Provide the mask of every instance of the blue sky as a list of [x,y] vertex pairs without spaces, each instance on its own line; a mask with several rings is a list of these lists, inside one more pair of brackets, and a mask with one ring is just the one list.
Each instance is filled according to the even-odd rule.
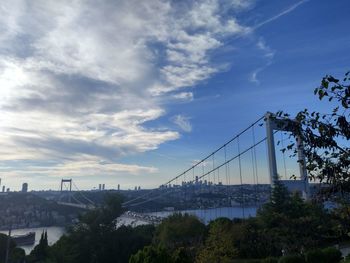
[[[312,92],[326,73],[341,77],[349,68],[349,54],[350,36],[348,32],[350,3],[346,0],[272,1],[250,0],[165,1],[155,0],[142,2],[136,1],[30,1],[18,0],[1,3],[0,34],[0,115],[2,120],[0,126],[0,175],[4,184],[18,190],[22,182],[28,182],[30,189],[57,189],[61,178],[72,178],[81,189],[91,189],[99,183],[105,183],[107,188],[114,188],[119,184],[126,189],[137,185],[153,187],[171,178],[233,136],[267,111],[283,110],[293,113],[306,107],[327,112],[331,105],[318,102]],[[263,150],[260,151],[261,170],[266,172]],[[242,143],[249,144],[249,138]]]

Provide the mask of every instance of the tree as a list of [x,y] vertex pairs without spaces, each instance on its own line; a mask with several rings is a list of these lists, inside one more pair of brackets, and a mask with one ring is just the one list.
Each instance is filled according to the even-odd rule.
[[160,246],[156,247],[157,246],[147,246],[140,250],[136,253],[137,254],[131,256],[129,262],[130,263],[174,263],[170,255],[166,249]]
[[126,262],[125,260],[120,262],[117,254],[121,252],[117,245],[116,236],[117,231],[115,228],[115,220],[122,212],[122,206],[121,208],[122,199],[120,195],[114,194],[106,197],[104,204],[100,207],[88,212],[80,217],[78,223],[70,228],[68,232],[65,236],[61,237],[59,241],[49,249],[49,257],[51,261],[59,263],[96,263],[100,262],[107,263]]
[[[348,142],[350,138],[350,125],[349,121],[350,115],[349,109],[350,105],[350,72],[347,72],[342,81],[330,75],[328,75],[323,78],[319,87],[315,89],[314,93],[318,96],[319,100],[327,100],[332,106],[332,111],[328,113],[322,113],[306,109],[297,113],[295,117],[295,122],[290,122],[289,127],[294,137],[299,137],[303,142],[304,146],[303,150],[306,158],[306,168],[311,179],[317,181],[324,182],[331,186],[331,192],[339,192],[341,193],[350,192],[350,147]],[[298,148],[292,143],[282,150],[293,149],[292,155],[296,155]],[[281,111],[276,114],[277,117],[291,119],[291,115]]]
[[157,227],[155,236],[156,242],[158,242],[162,245],[167,248],[173,249],[179,247],[187,247],[196,246],[202,243],[206,229],[204,224],[198,220],[198,218],[192,215],[186,214],[176,213],[163,220],[161,224]]
[[31,262],[42,262],[47,258],[48,254],[48,243],[47,234],[46,230],[45,232],[43,231],[38,245],[35,246],[35,247],[27,258],[28,261]]
[[289,194],[285,186],[281,183],[277,183],[273,188],[271,201],[265,205],[258,212],[258,219],[262,223],[263,235],[269,237],[274,245],[276,252],[275,256],[279,256],[282,251],[287,254],[297,253],[317,247],[330,241],[334,238],[334,233],[332,229],[332,222],[331,215],[325,212],[322,206],[310,202],[306,202],[297,194]]
[[238,249],[235,247],[234,242],[235,240],[232,221],[226,218],[220,218],[212,222],[209,226],[209,233],[204,246],[200,251],[196,258],[196,262],[201,263],[221,263],[230,262],[238,256]]
[[[4,262],[5,261],[7,245],[8,241],[8,236],[0,233],[0,262]],[[10,240],[9,249],[9,253],[11,256],[12,251],[15,249],[16,245],[14,241],[12,240]]]
[[205,225],[195,216],[187,214],[176,213],[163,220],[161,224],[157,227],[154,240],[154,243],[159,244],[170,251],[171,253],[175,253],[177,249],[184,248],[181,252],[183,254],[187,254],[187,256],[191,258],[193,262],[197,250],[203,242],[206,231]]

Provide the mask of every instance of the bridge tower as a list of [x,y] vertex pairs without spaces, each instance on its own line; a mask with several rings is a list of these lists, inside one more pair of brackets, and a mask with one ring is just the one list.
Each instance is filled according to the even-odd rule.
[[[60,189],[61,195],[64,192],[68,191],[69,192],[68,196],[68,200],[69,204],[71,202],[71,198],[72,184],[72,179],[61,179]],[[69,184],[68,185],[67,189],[69,190],[64,190],[63,187],[67,185],[65,184]]]
[[[268,160],[270,180],[270,183],[273,187],[279,179],[277,168],[275,147],[274,136],[274,131],[281,131],[292,132],[290,123],[295,121],[288,119],[281,119],[277,118],[273,113],[267,112],[265,116],[266,128],[267,140]],[[306,162],[303,149],[303,143],[300,137],[296,137],[296,141],[300,176],[300,180],[283,180],[286,186],[291,190],[297,190],[301,191],[304,198],[308,199],[310,194],[309,185],[306,167]]]

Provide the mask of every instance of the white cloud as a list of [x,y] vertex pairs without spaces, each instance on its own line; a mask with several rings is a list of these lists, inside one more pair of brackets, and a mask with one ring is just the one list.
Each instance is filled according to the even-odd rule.
[[275,55],[275,51],[270,48],[270,47],[266,45],[265,41],[261,38],[260,38],[257,43],[257,47],[262,51],[264,52],[264,55],[266,58],[273,59],[274,55]]
[[263,38],[260,38],[257,43],[256,45],[259,50],[262,51],[263,55],[264,56],[266,60],[265,65],[257,68],[252,72],[249,78],[250,81],[256,84],[260,84],[260,82],[258,78],[258,74],[260,73],[272,64],[273,59],[275,55],[275,51],[270,48],[265,42]]
[[[249,30],[238,23],[236,19],[227,13],[231,10],[240,10],[249,6],[243,1],[214,0],[178,2],[157,0],[143,1],[129,0],[110,1],[106,0],[92,1],[45,1],[14,0],[1,3],[0,31],[0,119],[0,160],[5,161],[21,160],[25,161],[74,160],[74,165],[82,169],[91,166],[91,157],[111,163],[109,171],[120,169],[129,174],[139,166],[124,166],[117,161],[120,157],[156,149],[165,142],[179,138],[179,133],[168,128],[158,129],[147,123],[166,115],[163,102],[168,98],[189,101],[193,100],[193,93],[180,91],[186,87],[192,87],[207,79],[222,68],[211,61],[211,52],[221,47],[225,37],[244,34]],[[186,132],[190,132],[192,128],[188,117],[177,115],[174,121]],[[54,174],[54,168],[46,168],[47,172]]]
[[177,115],[172,118],[172,120],[173,122],[180,127],[183,131],[187,132],[191,132],[192,130],[192,126],[189,120],[190,120],[190,118],[186,116],[181,115]]
[[193,97],[193,93],[191,92],[181,92],[176,94],[175,95],[174,93],[173,98],[185,101],[192,101],[194,96]]

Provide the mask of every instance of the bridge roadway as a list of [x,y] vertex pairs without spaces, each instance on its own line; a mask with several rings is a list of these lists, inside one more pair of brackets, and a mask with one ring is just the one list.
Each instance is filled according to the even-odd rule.
[[88,210],[92,210],[96,207],[90,204],[80,204],[65,202],[57,202],[57,204],[67,206],[83,209]]
[[[163,219],[164,218],[152,215],[138,213],[130,211],[126,211],[125,213],[121,215],[121,217],[126,219],[135,220],[146,222],[146,223],[155,225],[160,224]],[[96,207],[90,204],[80,204],[64,202],[57,202],[57,204],[67,206],[83,209],[88,210],[92,210]]]

